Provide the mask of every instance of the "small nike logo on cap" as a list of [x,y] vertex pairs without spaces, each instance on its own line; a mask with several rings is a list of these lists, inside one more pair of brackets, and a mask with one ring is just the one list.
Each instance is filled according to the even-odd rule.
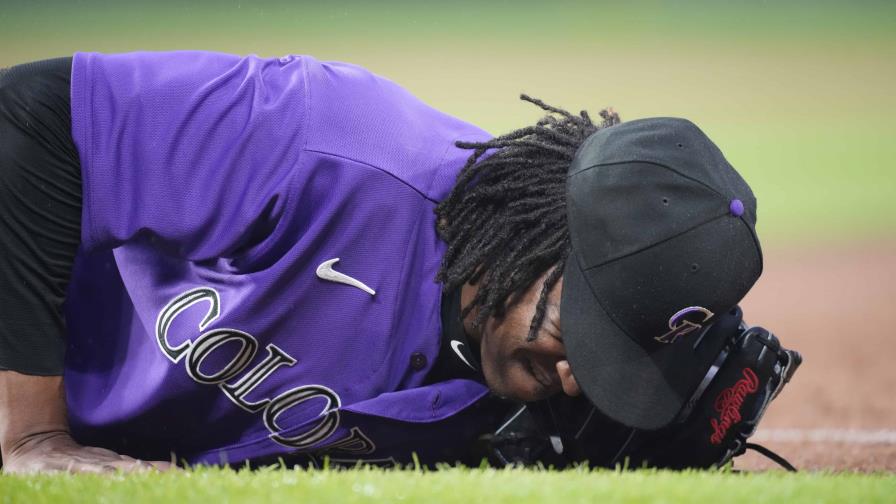
[[471,364],[466,358],[461,351],[460,348],[464,343],[457,340],[453,340],[449,343],[451,347],[461,360],[468,366],[472,369],[476,371],[476,367]]
[[341,259],[338,258],[333,258],[321,263],[317,268],[316,273],[319,278],[325,280],[352,286],[362,290],[373,296],[375,295],[375,291],[362,282],[350,276],[334,270],[332,266]]

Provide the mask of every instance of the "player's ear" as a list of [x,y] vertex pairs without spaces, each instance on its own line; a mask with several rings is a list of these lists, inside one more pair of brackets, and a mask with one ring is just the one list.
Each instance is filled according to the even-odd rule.
[[559,360],[556,365],[556,368],[560,378],[563,391],[566,395],[574,397],[581,394],[581,390],[578,385],[576,380],[572,373],[568,360]]

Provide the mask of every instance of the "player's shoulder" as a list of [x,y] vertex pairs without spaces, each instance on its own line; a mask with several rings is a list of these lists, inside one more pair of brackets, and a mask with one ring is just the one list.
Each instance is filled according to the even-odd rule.
[[181,116],[190,116],[190,125],[196,125],[196,117],[207,113],[214,117],[224,110],[253,119],[255,137],[288,139],[291,144],[314,156],[327,156],[345,161],[343,165],[369,169],[388,176],[433,201],[444,197],[468,153],[453,146],[457,140],[480,140],[490,137],[487,133],[471,124],[430,106],[407,89],[390,79],[362,66],[346,62],[322,61],[310,55],[288,55],[271,58],[200,51],[173,51],[112,54],[76,53],[72,73],[73,113],[85,117],[84,111],[95,106],[97,93],[105,93],[107,99],[116,105],[109,110],[145,109],[163,130]]
[[389,78],[359,65],[344,62],[322,61],[304,55],[307,80],[308,119],[306,149],[313,152],[349,159],[386,173],[431,199],[439,199],[444,196],[443,178],[452,182],[468,153],[458,150],[454,145],[457,140],[479,140],[490,137],[486,132],[471,124],[427,104],[408,89]]

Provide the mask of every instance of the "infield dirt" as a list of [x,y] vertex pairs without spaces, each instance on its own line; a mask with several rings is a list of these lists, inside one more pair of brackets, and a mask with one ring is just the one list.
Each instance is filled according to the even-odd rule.
[[[768,328],[777,335],[785,346],[800,351],[805,360],[793,380],[772,405],[754,439],[777,452],[802,469],[863,470],[896,470],[896,337],[893,320],[896,309],[896,240],[856,245],[825,245],[765,251],[764,273],[742,304],[747,322]],[[735,468],[764,469],[777,466],[760,456],[749,453],[735,460]]]

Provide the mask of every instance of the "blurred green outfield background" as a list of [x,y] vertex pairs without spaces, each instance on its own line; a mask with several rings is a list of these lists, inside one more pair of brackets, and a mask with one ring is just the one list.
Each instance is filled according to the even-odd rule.
[[686,116],[706,130],[750,183],[759,198],[759,227],[765,246],[849,239],[888,239],[896,236],[896,124],[896,2],[603,2],[461,1],[450,2],[360,1],[302,2],[203,1],[109,2],[100,1],[28,2],[0,0],[0,66],[83,51],[202,49],[269,56],[294,53],[357,63],[395,80],[431,104],[497,134],[535,121],[540,111],[516,99],[521,91],[573,110],[614,106],[625,119],[659,115]]

